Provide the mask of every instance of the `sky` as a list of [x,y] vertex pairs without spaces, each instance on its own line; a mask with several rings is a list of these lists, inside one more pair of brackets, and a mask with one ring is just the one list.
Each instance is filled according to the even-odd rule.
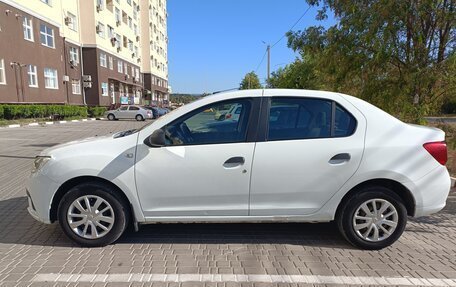
[[[245,74],[251,71],[255,71],[260,63],[266,49],[264,42],[272,44],[278,41],[304,13],[309,7],[305,0],[168,0],[168,38],[169,82],[173,93],[202,93],[237,88]],[[286,37],[271,49],[271,72],[293,61],[298,55],[287,47]],[[315,19],[318,8],[312,6],[293,30],[302,30],[310,26],[320,24],[326,26],[334,24],[335,20],[331,17],[323,23]],[[267,76],[266,57],[256,72],[263,83]]]

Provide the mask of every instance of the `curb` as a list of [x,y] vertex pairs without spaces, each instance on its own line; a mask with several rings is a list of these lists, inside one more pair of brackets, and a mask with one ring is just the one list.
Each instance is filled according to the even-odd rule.
[[67,120],[59,121],[55,121],[37,122],[25,124],[13,124],[1,127],[0,128],[0,129],[9,128],[29,127],[44,126],[52,125],[54,124],[58,124],[75,123],[92,121],[99,120],[103,120],[106,118],[89,118],[85,119],[77,120],[65,121]]

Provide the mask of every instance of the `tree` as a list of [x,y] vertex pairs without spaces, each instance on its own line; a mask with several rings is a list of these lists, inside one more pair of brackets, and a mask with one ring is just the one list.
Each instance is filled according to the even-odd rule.
[[240,85],[240,89],[242,90],[249,89],[261,89],[262,87],[262,86],[258,77],[254,71],[247,73],[243,79]]
[[[456,12],[456,0],[373,0],[369,1],[359,0],[348,1],[338,0],[306,0],[311,5],[321,7],[316,19],[326,19],[328,10],[333,11],[339,23],[327,28],[320,26],[312,26],[302,31],[288,32],[288,46],[301,55],[300,60],[275,73],[271,83],[283,77],[287,78],[302,74],[305,69],[310,69],[310,77],[317,81],[316,87],[351,94],[367,100],[406,120],[418,121],[425,115],[438,112],[443,102],[450,98],[456,98],[455,82]],[[312,82],[300,80],[298,84],[307,87]],[[292,86],[289,81],[280,80]]]

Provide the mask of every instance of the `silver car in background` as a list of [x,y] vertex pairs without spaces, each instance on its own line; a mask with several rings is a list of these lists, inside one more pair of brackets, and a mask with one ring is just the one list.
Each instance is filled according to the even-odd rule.
[[126,119],[135,119],[138,121],[143,121],[147,119],[152,119],[153,117],[152,111],[143,108],[138,106],[130,105],[131,106],[125,105],[127,106],[122,106],[119,108],[115,110],[110,110],[106,112],[107,117],[109,120]]

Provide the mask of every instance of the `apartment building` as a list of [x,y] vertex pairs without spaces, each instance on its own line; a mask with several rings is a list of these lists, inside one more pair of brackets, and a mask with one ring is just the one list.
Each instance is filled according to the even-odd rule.
[[[167,84],[168,75],[167,70],[166,2],[161,0],[0,0],[0,103],[61,103],[109,106],[115,104],[167,104],[168,89]],[[155,36],[153,24],[148,20],[163,24],[159,27],[161,43],[158,50],[150,51],[151,45],[143,46],[144,38]],[[155,8],[161,7],[158,20],[149,11]],[[142,19],[144,13],[142,9],[147,10],[147,19]],[[158,59],[156,65],[151,66],[156,63],[150,59]]]

